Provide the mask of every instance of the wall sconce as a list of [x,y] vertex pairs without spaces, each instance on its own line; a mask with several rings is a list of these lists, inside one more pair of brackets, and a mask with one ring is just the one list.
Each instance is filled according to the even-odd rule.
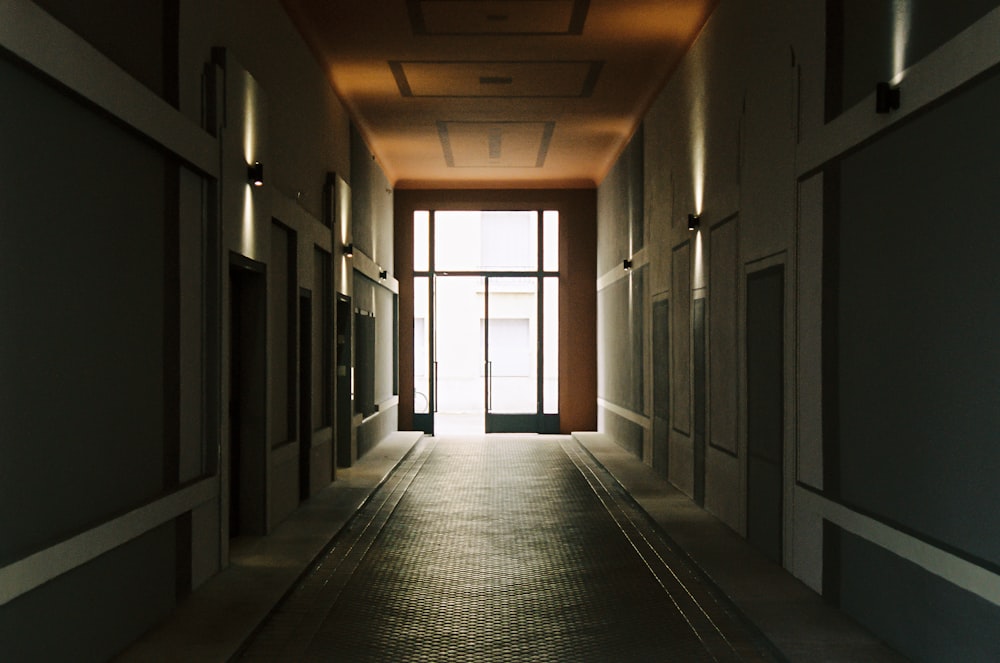
[[898,110],[900,106],[900,91],[899,87],[891,88],[888,82],[878,82],[876,88],[876,112],[880,114],[888,113],[892,110]]
[[263,166],[259,161],[255,161],[254,163],[248,166],[248,182],[255,187],[259,187],[263,186]]
[[630,259],[625,259],[623,262],[623,267],[625,271],[631,270],[633,265],[633,261]]
[[353,257],[354,248],[352,243],[347,243],[349,244],[344,244],[342,248],[342,252],[345,257]]
[[379,268],[379,279],[382,280],[386,280],[387,278],[387,270]]
[[688,230],[692,231],[696,230],[700,228],[700,215],[694,214],[688,214]]

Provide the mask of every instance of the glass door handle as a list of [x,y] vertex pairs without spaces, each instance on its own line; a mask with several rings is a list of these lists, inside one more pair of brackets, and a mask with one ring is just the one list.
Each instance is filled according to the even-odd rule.
[[432,409],[433,413],[438,413],[438,362],[434,361],[432,365],[433,367],[433,386],[432,395],[433,407]]
[[492,411],[492,361],[487,361],[486,364],[487,396],[487,411]]

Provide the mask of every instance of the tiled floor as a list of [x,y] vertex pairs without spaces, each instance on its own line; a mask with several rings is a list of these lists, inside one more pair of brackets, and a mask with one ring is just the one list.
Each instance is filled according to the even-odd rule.
[[729,603],[717,596],[626,499],[612,480],[574,440],[563,437],[492,437],[425,439],[394,477],[354,520],[350,534],[339,539],[248,645],[241,660],[254,661],[631,661],[777,661],[768,644],[745,626]]
[[120,660],[225,661],[232,657],[260,661],[696,661],[759,660],[892,662],[903,660],[747,544],[603,435],[423,438],[396,433],[268,536],[240,546],[230,567],[196,592],[170,620],[128,649]]

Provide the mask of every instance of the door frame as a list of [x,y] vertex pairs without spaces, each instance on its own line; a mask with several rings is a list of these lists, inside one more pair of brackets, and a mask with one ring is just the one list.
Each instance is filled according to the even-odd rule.
[[[451,270],[437,271],[435,263],[435,217],[437,210],[428,210],[429,255],[427,271],[414,271],[413,278],[428,277],[429,299],[427,328],[428,342],[428,412],[413,414],[413,427],[433,436],[435,416],[439,409],[438,388],[438,358],[436,338],[437,328],[437,277],[483,277],[485,284],[485,309],[483,314],[486,326],[483,351],[486,363],[484,367],[484,387],[485,433],[539,433],[554,434],[559,432],[559,414],[546,414],[544,406],[544,294],[546,278],[560,278],[559,270],[544,270],[544,209],[531,209],[526,207],[518,210],[510,209],[496,210],[485,208],[471,211],[489,212],[493,211],[508,212],[527,211],[536,213],[536,230],[538,237],[537,269],[524,271],[480,270],[461,271]],[[523,414],[495,413],[490,411],[490,378],[488,374],[489,350],[489,280],[500,278],[537,278],[536,300],[537,310],[537,365],[536,412]]]
[[[483,349],[486,366],[484,383],[485,399],[485,433],[528,433],[558,432],[558,415],[544,415],[544,404],[544,278],[541,274],[525,276],[513,276],[494,273],[484,273],[485,289],[484,332]],[[490,306],[491,295],[490,282],[509,278],[536,278],[535,301],[536,310],[535,325],[536,348],[535,359],[535,413],[506,413],[493,411],[492,403],[493,385],[490,333],[492,323],[501,318],[495,318],[491,315]]]

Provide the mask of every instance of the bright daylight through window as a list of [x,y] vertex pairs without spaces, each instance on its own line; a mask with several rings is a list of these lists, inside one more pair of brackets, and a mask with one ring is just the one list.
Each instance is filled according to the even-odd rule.
[[558,211],[544,211],[417,211],[414,215],[414,409],[416,426],[437,434],[497,432],[543,432],[558,424]]

